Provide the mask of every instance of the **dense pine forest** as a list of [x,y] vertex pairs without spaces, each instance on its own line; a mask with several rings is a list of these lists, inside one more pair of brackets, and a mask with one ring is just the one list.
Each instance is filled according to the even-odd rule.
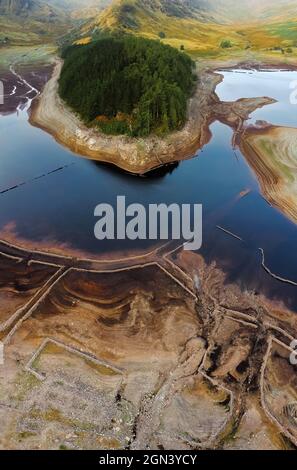
[[194,63],[186,54],[156,41],[126,36],[128,37],[106,37],[87,45],[72,46],[63,53],[64,63],[59,84],[59,94],[71,108],[80,115],[88,125],[97,125],[104,133],[115,134],[127,134],[133,136],[147,136],[152,133],[163,135],[170,131],[180,128],[186,121],[187,101],[191,94],[195,80]]

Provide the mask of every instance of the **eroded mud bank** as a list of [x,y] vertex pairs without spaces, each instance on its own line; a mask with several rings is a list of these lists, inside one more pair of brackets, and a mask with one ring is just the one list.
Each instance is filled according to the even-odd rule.
[[297,223],[297,129],[291,128],[266,125],[258,128],[254,127],[247,128],[241,137],[240,148],[249,164],[253,169],[260,183],[261,190],[266,200],[276,207],[295,223]]

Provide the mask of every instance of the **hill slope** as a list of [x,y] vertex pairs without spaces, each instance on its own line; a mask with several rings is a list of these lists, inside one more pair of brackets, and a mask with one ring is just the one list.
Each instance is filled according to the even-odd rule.
[[45,21],[53,17],[58,18],[61,13],[54,7],[42,1],[38,0],[0,0],[0,15],[4,15],[8,17],[15,18],[26,18],[30,16],[33,19],[39,19]]
[[11,44],[31,44],[50,41],[53,37],[64,33],[65,29],[69,24],[66,14],[58,8],[42,0],[0,0],[0,43]]
[[[230,53],[235,52],[256,51],[274,48],[280,50],[297,45],[297,24],[292,23],[292,19],[297,18],[297,0],[290,1],[286,0],[263,0],[261,3],[255,0],[243,0],[239,2],[234,0],[114,0],[111,5],[93,19],[83,26],[80,32],[81,36],[91,38],[95,36],[102,31],[122,31],[155,39],[160,39],[164,42],[178,48],[182,46],[190,53],[195,56],[213,55]],[[224,51],[220,46],[222,41],[232,46]]]
[[98,14],[112,3],[112,0],[47,0],[49,4],[64,10],[70,18],[80,20],[84,19],[93,18],[97,16]]
[[[110,31],[126,32],[152,39],[161,39],[165,43],[178,48],[182,48],[194,56],[210,56],[240,54],[246,57],[246,51],[266,52],[271,49],[274,54],[283,54],[294,48],[289,54],[297,54],[297,0],[239,0],[64,0],[0,0],[0,45],[4,43],[18,44],[47,42],[70,31],[65,40],[71,42],[78,38],[83,44],[98,38],[101,32]],[[223,50],[221,44],[230,45]]]
[[[209,8],[216,12],[216,14],[227,19],[232,23],[242,23],[253,22],[262,23],[267,21],[272,22],[291,18],[293,13],[297,17],[297,4],[296,0],[248,0],[205,0]],[[195,3],[196,3],[196,0],[191,0]]]
[[230,30],[227,19],[216,14],[215,9],[204,0],[116,0],[98,16],[86,24],[81,30],[81,36],[94,36],[101,31],[118,31],[127,32],[146,37],[156,39],[163,37],[163,42],[178,48],[182,46],[191,54],[200,53],[215,52],[221,42],[226,36],[236,43],[244,44],[243,38]]
[[141,19],[145,17],[149,20],[156,20],[165,16],[169,20],[180,19],[194,19],[203,22],[217,22],[216,18],[212,16],[213,8],[208,4],[207,0],[122,0],[115,0],[102,14],[95,19],[95,24],[102,28],[116,28],[120,29],[131,28],[136,28],[141,25]]

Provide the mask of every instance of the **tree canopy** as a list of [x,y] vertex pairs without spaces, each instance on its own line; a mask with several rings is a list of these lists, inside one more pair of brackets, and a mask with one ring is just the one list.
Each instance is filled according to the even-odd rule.
[[63,100],[89,125],[96,125],[104,132],[112,134],[128,134],[134,136],[146,136],[152,133],[163,134],[181,127],[186,121],[187,101],[192,92],[195,79],[194,69],[195,65],[189,56],[157,41],[127,36],[120,37],[106,37],[87,45],[72,46],[63,52],[64,62],[59,83],[59,93]]

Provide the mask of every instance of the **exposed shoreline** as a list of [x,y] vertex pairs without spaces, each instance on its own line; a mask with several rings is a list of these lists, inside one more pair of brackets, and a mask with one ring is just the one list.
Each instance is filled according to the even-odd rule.
[[247,128],[241,137],[240,148],[249,165],[254,171],[260,184],[261,191],[266,200],[288,217],[293,222],[297,224],[297,129],[295,128],[267,125],[260,128],[256,127]]
[[222,81],[222,76],[210,70],[201,72],[196,90],[188,105],[188,120],[183,129],[175,132],[163,138],[153,136],[143,139],[124,136],[108,136],[93,128],[89,128],[63,103],[58,94],[58,82],[63,63],[61,59],[57,59],[52,77],[46,85],[42,94],[32,105],[30,119],[30,123],[48,132],[60,143],[81,156],[106,163],[112,164],[128,172],[141,175],[161,166],[190,158],[210,140],[211,135],[209,125],[217,119],[229,125],[237,132],[251,113],[258,108],[275,102],[269,98],[242,99],[232,103],[225,103],[220,101],[215,92],[216,86]]
[[[7,409],[17,406],[18,415],[10,414],[1,437],[13,448],[57,447],[51,432],[53,419],[57,430],[71,445],[97,448],[99,431],[104,440],[104,447],[123,448],[129,438],[133,439],[133,448],[143,448],[148,442],[151,448],[173,447],[182,442],[183,448],[191,449],[199,431],[199,448],[230,448],[231,435],[233,448],[242,448],[247,441],[251,448],[290,449],[297,443],[297,433],[294,424],[296,396],[296,368],[287,361],[293,350],[290,345],[296,333],[296,315],[280,305],[269,303],[264,297],[241,291],[238,286],[226,282],[225,274],[213,265],[209,267],[198,254],[168,248],[159,254],[160,267],[149,265],[146,259],[138,260],[141,266],[121,266],[101,266],[102,271],[82,270],[70,265],[59,259],[58,265],[48,265],[45,259],[27,261],[0,253],[3,278],[1,297],[3,306],[0,319],[0,336],[5,348],[6,359],[2,376],[11,378],[4,382],[2,405]],[[102,421],[96,411],[99,406],[117,419],[111,422],[117,425],[114,435],[112,426],[98,428]],[[86,403],[95,403],[97,408],[86,406],[73,415],[73,400],[82,396]],[[190,438],[186,440],[181,432],[176,437],[175,430],[185,413],[187,418],[183,426]],[[26,375],[25,398],[18,399],[20,388],[25,383],[19,379]],[[210,423],[212,435],[208,429],[203,435],[197,423]],[[48,440],[41,440],[36,432],[36,423],[44,432]],[[10,275],[11,271],[19,282],[12,291]],[[25,277],[29,281],[25,295],[20,288]],[[20,439],[20,432],[30,432],[26,439]],[[96,428],[95,441],[91,432],[85,432]],[[199,290],[193,280],[196,276],[199,280]],[[34,378],[27,387],[27,375]],[[10,302],[5,297],[9,288]],[[138,421],[134,432],[135,415]],[[250,425],[246,427],[247,413]],[[165,432],[160,426],[166,424]]]

